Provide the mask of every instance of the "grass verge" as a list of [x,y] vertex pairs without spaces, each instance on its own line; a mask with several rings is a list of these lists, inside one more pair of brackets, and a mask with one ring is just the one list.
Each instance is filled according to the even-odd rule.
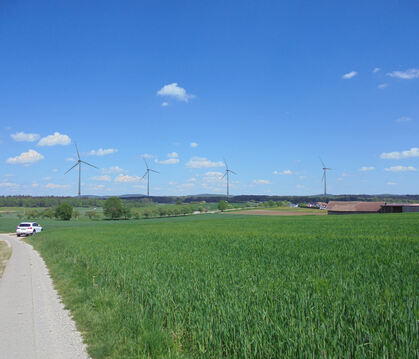
[[2,275],[7,263],[9,258],[10,258],[12,252],[12,248],[4,241],[0,240],[0,279]]

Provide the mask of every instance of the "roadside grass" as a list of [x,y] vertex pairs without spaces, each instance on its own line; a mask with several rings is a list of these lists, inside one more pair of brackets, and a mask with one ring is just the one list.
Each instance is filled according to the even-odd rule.
[[252,217],[225,214],[130,221],[68,222],[29,239],[45,259],[58,290],[87,341],[89,354],[94,358],[283,358],[287,357],[362,358],[412,358],[418,356],[419,282],[419,216],[414,214],[340,216]]
[[8,244],[4,241],[0,240],[0,279],[2,276],[3,272],[10,257],[12,252],[12,248],[8,246]]

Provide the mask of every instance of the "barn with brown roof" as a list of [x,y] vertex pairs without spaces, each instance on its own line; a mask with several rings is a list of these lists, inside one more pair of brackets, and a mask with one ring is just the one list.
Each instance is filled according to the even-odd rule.
[[327,206],[326,210],[328,211],[328,214],[353,214],[376,213],[384,213],[384,208],[386,204],[385,202],[373,202],[351,201],[330,201]]

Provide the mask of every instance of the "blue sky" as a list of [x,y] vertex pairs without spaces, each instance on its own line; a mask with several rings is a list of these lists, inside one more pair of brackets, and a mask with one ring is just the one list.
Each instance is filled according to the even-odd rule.
[[147,157],[151,167],[161,173],[152,176],[151,195],[175,195],[224,192],[225,183],[219,179],[223,172],[223,157],[238,174],[232,178],[231,194],[305,195],[322,193],[322,166],[318,156],[333,170],[328,173],[328,193],[419,193],[419,3],[413,0],[332,2],[328,1],[91,1],[15,1],[0,3],[0,194],[73,195],[77,193],[77,170],[63,175],[73,164],[76,141],[84,160],[97,165],[99,169],[84,167],[82,173],[82,194],[103,194],[145,193],[143,155]]

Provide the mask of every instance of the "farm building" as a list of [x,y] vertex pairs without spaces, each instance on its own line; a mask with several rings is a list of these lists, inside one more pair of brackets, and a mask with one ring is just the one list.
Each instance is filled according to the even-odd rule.
[[382,213],[386,202],[373,202],[351,201],[330,201],[325,209],[328,211],[328,214],[352,214],[373,213]]
[[390,203],[392,204],[386,204],[383,209],[384,214],[385,213],[398,213],[415,212],[419,212],[419,204],[396,204]]
[[330,201],[326,208],[329,214],[352,214],[375,213],[396,213],[415,212],[419,212],[419,204],[388,204],[384,202],[373,202],[351,201]]

